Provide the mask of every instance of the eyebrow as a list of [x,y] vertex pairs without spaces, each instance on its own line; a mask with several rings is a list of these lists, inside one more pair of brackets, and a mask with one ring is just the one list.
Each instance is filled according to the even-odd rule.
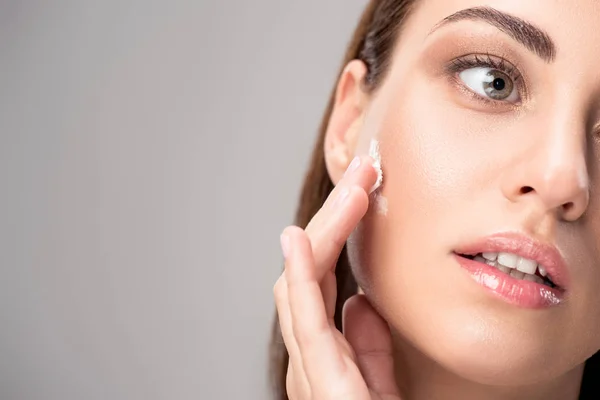
[[490,7],[475,7],[459,11],[445,18],[440,22],[431,30],[430,34],[437,30],[437,29],[450,23],[457,22],[462,20],[483,21],[488,23],[494,26],[520,43],[548,63],[553,62],[556,56],[556,46],[550,37],[547,32],[522,19],[500,11]]

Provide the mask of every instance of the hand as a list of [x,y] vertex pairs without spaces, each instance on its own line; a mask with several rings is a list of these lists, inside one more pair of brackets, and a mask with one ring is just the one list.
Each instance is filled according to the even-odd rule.
[[297,227],[287,227],[281,236],[282,246],[285,258],[285,270],[275,285],[274,291],[280,325],[284,341],[290,357],[286,381],[287,392],[291,400],[399,400],[400,396],[394,377],[391,335],[387,324],[372,307],[364,296],[357,295],[347,301],[344,307],[343,317],[344,335],[334,326],[334,315],[336,296],[335,267],[337,259],[348,237],[368,209],[368,191],[376,181],[377,175],[372,165],[373,160],[366,156],[352,162],[345,175],[304,231]]

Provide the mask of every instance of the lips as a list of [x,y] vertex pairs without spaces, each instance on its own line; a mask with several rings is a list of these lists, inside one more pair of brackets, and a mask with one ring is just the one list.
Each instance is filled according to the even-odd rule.
[[[459,247],[454,251],[454,255],[461,266],[468,271],[477,282],[512,303],[523,306],[535,308],[559,304],[569,286],[569,273],[564,260],[555,246],[518,233],[504,233],[486,237]],[[489,260],[495,253],[500,260]],[[485,259],[480,255],[486,255]]]

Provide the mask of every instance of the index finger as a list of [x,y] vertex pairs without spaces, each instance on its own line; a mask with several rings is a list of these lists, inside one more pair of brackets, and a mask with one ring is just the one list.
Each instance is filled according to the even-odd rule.
[[[369,156],[362,156],[354,159],[343,177],[331,193],[321,209],[315,215],[305,230],[311,243],[318,276],[319,279],[329,270],[334,268],[338,257],[349,236],[366,213],[369,205],[369,191],[377,181],[378,175],[373,165],[374,160]],[[335,201],[344,196],[348,196],[342,203]]]

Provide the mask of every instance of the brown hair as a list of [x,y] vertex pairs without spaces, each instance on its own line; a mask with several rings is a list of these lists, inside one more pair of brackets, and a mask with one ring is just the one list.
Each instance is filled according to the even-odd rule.
[[[344,67],[352,60],[359,59],[365,63],[367,71],[363,84],[367,91],[374,91],[381,84],[390,65],[395,43],[404,22],[417,0],[370,0],[362,14],[348,46],[338,75],[338,79]],[[325,136],[335,100],[335,85],[320,125],[318,137],[313,150],[309,168],[302,187],[299,206],[294,223],[300,227],[305,228],[324,203],[327,197],[334,187],[326,168],[324,154]],[[289,357],[283,341],[277,314],[273,323],[270,347],[270,378],[275,400],[288,400],[286,389],[286,379]],[[347,299],[357,293],[357,285],[352,275],[345,247],[337,262],[335,272],[337,283],[337,295],[334,320],[337,328],[342,331],[342,308]],[[588,360],[580,399],[600,399],[600,392],[595,392],[591,381],[600,374],[600,352]]]
[[[345,54],[339,75],[346,64],[355,59],[360,59],[367,65],[367,72],[364,83],[366,89],[372,91],[380,84],[389,65],[396,36],[403,20],[407,16],[409,8],[416,0],[371,0],[362,14]],[[295,225],[305,228],[316,213],[322,206],[334,186],[327,172],[324,156],[324,141],[335,98],[335,85],[319,129],[319,134],[313,151],[309,169],[302,188],[299,207],[296,214]],[[273,324],[270,351],[271,381],[275,400],[287,400],[286,387],[286,376],[289,357],[283,341],[277,316]],[[352,275],[346,253],[345,247],[338,260],[335,272],[337,283],[337,296],[334,320],[337,328],[341,330],[341,319],[342,307],[346,300],[357,292],[357,285]]]

